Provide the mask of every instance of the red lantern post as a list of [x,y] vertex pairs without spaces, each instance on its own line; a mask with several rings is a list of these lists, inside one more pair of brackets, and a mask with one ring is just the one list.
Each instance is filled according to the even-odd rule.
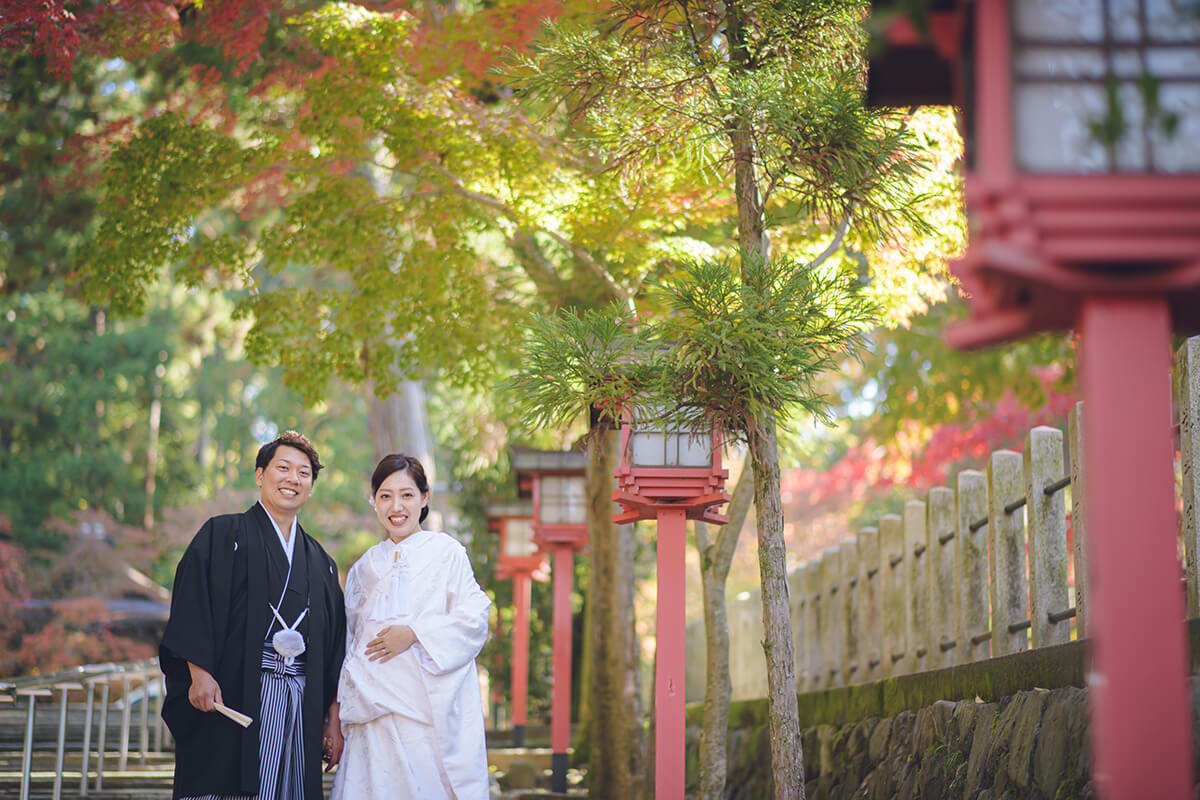
[[686,518],[717,524],[729,521],[716,510],[731,498],[723,487],[728,474],[721,466],[721,438],[713,432],[659,431],[640,428],[627,419],[621,433],[621,462],[615,473],[619,485],[612,497],[625,510],[613,517],[621,525],[642,519],[658,520],[655,703],[655,795],[658,800],[682,800],[685,794],[686,584]]
[[512,628],[511,701],[514,747],[523,747],[527,713],[529,662],[529,624],[531,600],[531,579],[545,580],[546,555],[539,550],[534,539],[533,520],[528,510],[519,516],[519,509],[509,509],[515,513],[494,516],[500,535],[500,554],[496,577],[513,581],[514,618]]
[[552,556],[553,604],[552,640],[553,652],[553,677],[551,731],[551,790],[560,793],[567,792],[571,719],[573,590],[574,553],[587,545],[585,467],[585,458],[581,452],[543,451],[513,448],[513,466],[520,482],[532,478],[535,538],[541,549]]
[[[1200,66],[1200,17],[1186,13],[1185,4],[1132,0],[1117,5],[1056,0],[934,1],[934,12],[951,24],[927,27],[936,42],[929,49],[952,60],[967,152],[966,197],[972,239],[964,257],[952,268],[970,294],[972,318],[946,332],[951,345],[964,348],[995,344],[1043,330],[1074,328],[1080,334],[1080,369],[1085,411],[1089,562],[1091,574],[1089,699],[1094,779],[1098,793],[1105,798],[1191,798],[1193,793],[1191,713],[1180,567],[1176,552],[1169,386],[1170,331],[1200,328]],[[911,28],[899,22],[892,37],[901,52],[919,50]]]

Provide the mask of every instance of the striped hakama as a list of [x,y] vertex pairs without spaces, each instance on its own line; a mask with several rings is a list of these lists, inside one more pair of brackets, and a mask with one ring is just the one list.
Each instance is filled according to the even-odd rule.
[[263,648],[259,738],[260,750],[260,789],[258,795],[208,795],[186,798],[182,800],[304,800],[303,772],[303,728],[301,720],[301,710],[305,681],[303,656],[297,657],[292,664],[286,666],[268,641]]

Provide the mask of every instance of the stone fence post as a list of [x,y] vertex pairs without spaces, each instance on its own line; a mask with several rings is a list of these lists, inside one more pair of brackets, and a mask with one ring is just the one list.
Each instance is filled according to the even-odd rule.
[[917,500],[906,501],[903,511],[903,518],[905,551],[906,651],[904,672],[920,672],[926,669],[929,653],[928,575],[928,535],[925,502]]
[[905,554],[903,525],[900,515],[886,515],[881,518],[879,527],[881,548],[881,560],[880,569],[883,579],[881,586],[882,664],[883,678],[904,673],[903,661],[906,657],[905,647],[907,630],[904,571]]
[[955,571],[959,602],[956,632],[956,647],[959,663],[968,663],[988,658],[990,654],[989,577],[987,532],[989,527],[986,523],[972,530],[973,524],[987,516],[987,476],[980,471],[964,470],[957,476],[956,509],[956,535],[959,545]]
[[882,676],[882,595],[881,586],[882,582],[879,529],[872,527],[861,529],[858,535],[859,564],[858,568],[859,588],[859,648],[860,670],[856,673],[857,679],[864,682],[879,680]]
[[999,656],[1028,649],[1028,593],[1026,575],[1026,555],[1023,514],[1019,506],[1013,511],[1011,506],[1023,499],[1023,457],[1013,451],[1001,450],[991,454],[988,477],[990,577],[992,656]]
[[845,595],[840,584],[841,568],[840,551],[835,545],[824,550],[819,561],[819,572],[821,603],[819,608],[822,646],[822,687],[840,686],[844,681],[842,669],[843,659],[842,635],[845,627],[843,610]]
[[841,573],[839,582],[844,596],[841,604],[842,610],[841,620],[842,658],[839,684],[844,686],[862,681],[862,673],[859,622],[861,618],[860,608],[861,594],[858,576],[859,555],[857,538],[844,540],[839,547],[839,557]]
[[1062,490],[1053,488],[1064,476],[1063,437],[1061,430],[1049,427],[1035,427],[1028,435],[1024,457],[1024,471],[1027,513],[1031,640],[1033,648],[1064,643],[1070,641],[1070,617],[1065,614],[1068,608],[1067,551],[1065,504]]
[[808,645],[808,632],[805,627],[808,601],[803,590],[803,565],[790,570],[787,577],[789,592],[789,609],[791,625],[794,657],[794,669],[797,692],[806,691],[808,675],[807,649]]
[[935,487],[929,491],[927,506],[929,553],[926,557],[928,561],[928,584],[930,634],[927,638],[930,650],[927,662],[929,668],[934,669],[951,666],[957,663],[955,654],[960,651],[956,644],[957,584],[955,577],[957,545],[954,492],[947,487]]
[[803,566],[803,582],[805,596],[808,602],[807,611],[807,623],[809,651],[808,670],[808,691],[827,688],[827,684],[823,676],[823,666],[824,662],[822,648],[823,643],[821,606],[823,601],[819,578],[819,562],[811,561]]

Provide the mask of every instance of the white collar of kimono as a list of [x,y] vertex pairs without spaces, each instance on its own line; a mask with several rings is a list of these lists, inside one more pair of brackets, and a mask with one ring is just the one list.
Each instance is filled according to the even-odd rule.
[[394,541],[389,537],[385,538],[383,542],[387,547],[389,553],[395,550],[401,549],[405,550],[416,549],[422,543],[429,538],[429,531],[422,529],[418,529],[403,539],[398,542]]
[[[291,524],[289,536],[285,539],[281,530],[269,511],[263,506],[264,511],[267,511],[267,515],[285,553],[289,566],[292,562],[298,522],[298,517],[294,517]],[[262,506],[261,499],[258,504]]]

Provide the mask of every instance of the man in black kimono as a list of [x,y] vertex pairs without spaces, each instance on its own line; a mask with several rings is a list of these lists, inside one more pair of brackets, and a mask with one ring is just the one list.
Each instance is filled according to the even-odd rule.
[[[261,499],[244,513],[210,517],[193,539],[177,566],[170,615],[159,651],[167,691],[162,714],[176,741],[174,798],[258,798],[262,800],[318,800],[324,796],[321,778],[322,730],[337,751],[342,739],[336,721],[325,723],[337,693],[337,683],[344,655],[346,622],[343,596],[335,563],[297,521],[298,510],[309,498],[321,464],[308,438],[290,430],[258,450],[255,473]],[[217,711],[218,703],[253,718],[245,729]]]

